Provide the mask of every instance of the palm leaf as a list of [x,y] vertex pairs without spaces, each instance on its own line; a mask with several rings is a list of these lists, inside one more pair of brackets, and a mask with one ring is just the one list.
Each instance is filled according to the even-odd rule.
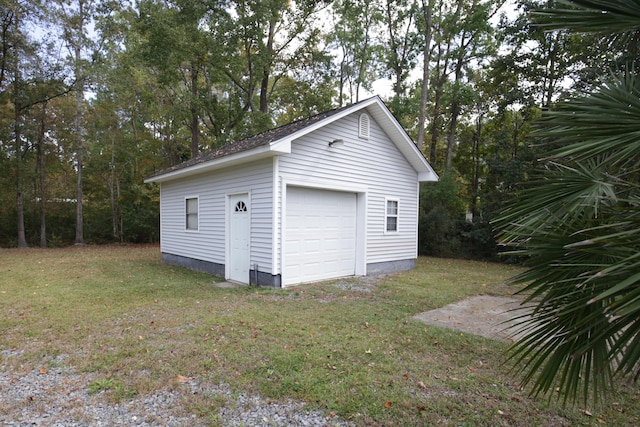
[[605,84],[594,95],[574,99],[570,103],[564,104],[556,111],[548,113],[543,124],[549,125],[537,134],[541,137],[545,137],[555,141],[562,140],[563,146],[549,153],[549,158],[571,158],[579,161],[605,155],[609,157],[606,163],[628,168],[637,168],[640,149],[640,79],[632,76]]
[[[513,253],[525,257],[527,269],[512,280],[526,297],[525,302],[534,306],[530,317],[521,316],[516,327],[525,335],[510,348],[509,356],[515,367],[524,367],[523,384],[531,384],[533,394],[550,393],[559,386],[565,400],[586,399],[591,394],[597,399],[612,386],[615,374],[640,376],[640,82],[633,69],[623,78],[613,79],[591,94],[581,94],[544,117],[538,137],[555,145],[543,160],[540,174],[515,199],[495,222],[502,243]],[[640,0],[556,0],[554,8],[533,12],[534,24],[550,30],[566,30],[579,33],[597,33],[615,43],[625,43],[631,55],[635,55],[640,33]]]
[[543,27],[551,29],[566,29],[581,32],[612,34],[621,34],[635,32],[640,30],[640,1],[636,0],[613,1],[607,0],[557,0],[558,7],[551,9],[540,10],[533,13],[534,22]]
[[[509,351],[509,360],[518,368],[523,367],[523,384],[531,384],[533,394],[552,393],[559,386],[565,401],[600,397],[611,388],[616,374],[640,376],[640,253],[640,213],[638,173],[634,169],[640,160],[640,120],[634,123],[626,118],[627,110],[640,111],[639,104],[627,102],[640,94],[632,80],[623,80],[604,87],[591,97],[577,99],[574,111],[567,108],[548,115],[540,135],[553,140],[559,147],[550,152],[539,175],[514,201],[496,222],[502,243],[514,253],[526,257],[526,270],[512,280],[522,288],[518,292],[526,296],[526,302],[536,304],[530,318],[522,317],[515,327],[524,335]],[[621,117],[619,130],[613,122],[615,115]],[[635,93],[630,98],[626,90]]]

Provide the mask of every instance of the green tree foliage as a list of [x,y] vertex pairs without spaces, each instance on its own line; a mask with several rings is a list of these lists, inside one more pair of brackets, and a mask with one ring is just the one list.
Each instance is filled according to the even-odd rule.
[[74,147],[77,177],[76,182],[76,223],[75,244],[84,244],[84,222],[83,209],[84,205],[83,176],[85,161],[85,114],[86,104],[84,96],[86,87],[91,81],[91,62],[86,55],[91,56],[95,48],[95,43],[89,35],[88,27],[94,18],[98,2],[93,0],[77,0],[73,1],[57,1],[58,8],[53,11],[53,20],[60,22],[62,38],[69,52],[69,63],[74,77],[73,88],[76,104],[76,109],[73,124],[73,132],[75,143]]
[[374,76],[378,74],[379,59],[381,48],[378,32],[383,16],[382,4],[375,0],[336,0],[332,3],[333,29],[329,34],[327,38],[331,47],[337,51],[337,72],[336,77],[338,89],[338,102],[341,107],[345,103],[359,102],[362,89],[370,89]]
[[461,186],[457,176],[453,171],[449,170],[442,175],[437,183],[426,183],[421,186],[420,200],[421,200],[419,220],[419,242],[420,250],[424,255],[450,257],[460,251],[460,242],[457,236],[458,230],[457,226],[458,222],[464,219],[465,211],[464,203],[460,196]]
[[534,107],[529,109],[522,108],[518,111],[510,110],[505,110],[488,119],[484,125],[485,138],[490,138],[491,142],[482,147],[483,153],[482,157],[486,170],[484,174],[485,183],[479,191],[482,202],[481,215],[490,220],[496,217],[505,205],[506,199],[518,193],[525,185],[536,168],[540,148],[535,145],[536,141],[532,135],[532,125],[540,116],[540,109]]
[[[538,173],[498,220],[504,244],[511,246],[514,253],[527,258],[527,270],[516,278],[515,282],[524,285],[521,291],[534,308],[532,319],[523,321],[525,336],[512,347],[511,356],[516,365],[525,367],[524,383],[532,383],[534,393],[552,393],[558,387],[566,400],[602,398],[612,386],[615,374],[628,375],[637,380],[640,375],[640,245],[638,230],[640,226],[640,188],[638,172],[640,145],[640,81],[632,68],[625,67],[618,77],[611,77],[597,88],[574,97],[546,115],[540,135],[552,143]],[[612,50],[618,50],[621,43],[629,45],[624,56],[634,49],[636,33],[640,27],[640,7],[636,1],[606,2],[585,0],[561,1],[559,7],[536,14],[539,23],[546,28],[605,34]]]
[[382,21],[388,36],[382,47],[382,53],[387,71],[393,82],[393,97],[389,107],[399,111],[401,103],[406,96],[408,88],[407,82],[411,70],[415,68],[415,64],[419,53],[419,43],[418,28],[415,23],[420,19],[421,11],[417,2],[408,0],[398,1],[387,0],[382,6],[383,17]]
[[[410,135],[425,142],[427,155],[445,180],[422,190],[421,215],[429,226],[421,226],[421,253],[491,258],[496,250],[489,221],[502,209],[508,194],[520,191],[535,165],[539,141],[530,136],[531,123],[543,107],[567,96],[576,88],[591,88],[612,68],[633,57],[633,46],[601,34],[581,36],[557,27],[543,29],[518,16],[498,24],[496,9],[502,2],[464,0],[260,1],[141,0],[136,2],[85,0],[45,2],[37,0],[0,1],[0,183],[0,245],[73,244],[74,211],[82,207],[83,239],[89,242],[126,241],[155,241],[158,237],[157,187],[141,184],[145,176],[237,139],[367,97],[386,80],[389,90],[380,93]],[[522,0],[518,12],[526,12],[541,3]],[[453,210],[445,206],[441,193],[460,204]]]

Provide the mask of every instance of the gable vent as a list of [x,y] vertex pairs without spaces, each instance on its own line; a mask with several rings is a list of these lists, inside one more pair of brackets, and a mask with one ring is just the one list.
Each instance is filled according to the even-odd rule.
[[369,114],[363,113],[359,116],[359,136],[360,138],[369,139],[370,129],[370,119],[368,115]]

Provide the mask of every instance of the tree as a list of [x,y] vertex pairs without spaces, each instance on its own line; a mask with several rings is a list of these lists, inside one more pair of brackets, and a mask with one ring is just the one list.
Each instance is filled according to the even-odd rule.
[[[393,98],[391,102],[392,109],[396,109],[401,99],[406,96],[407,82],[410,72],[415,66],[415,59],[418,53],[418,40],[415,22],[420,10],[416,1],[396,1],[386,0],[383,6],[384,10],[384,16],[383,21],[388,34],[383,47],[383,53],[387,70],[391,73],[393,84]],[[429,50],[428,41],[424,49]]]
[[465,207],[463,201],[460,197],[461,185],[455,172],[448,169],[440,178],[438,182],[421,184],[420,193],[419,232],[419,245],[421,254],[432,256],[452,257],[461,250],[460,242],[457,238],[457,224],[464,215]]
[[333,3],[333,26],[335,30],[329,35],[330,46],[338,51],[338,102],[341,107],[344,102],[350,103],[358,102],[361,88],[368,89],[374,80],[373,76],[377,74],[378,63],[378,55],[380,48],[376,32],[383,17],[381,6],[377,0],[338,0]]
[[[199,153],[201,145],[208,145],[208,138],[203,138],[203,126],[207,126],[205,119],[214,117],[217,105],[215,95],[220,79],[215,72],[212,64],[218,61],[220,57],[211,58],[215,43],[202,26],[208,9],[200,2],[186,0],[173,3],[151,0],[138,3],[139,12],[130,10],[122,25],[128,26],[129,30],[124,36],[126,46],[134,55],[129,55],[129,62],[122,65],[134,67],[139,72],[148,69],[147,75],[150,81],[157,83],[155,104],[167,106],[165,114],[188,129],[189,134],[191,157],[196,157]],[[214,129],[212,133],[216,136],[215,129],[220,126],[217,120],[210,120],[208,128]],[[140,56],[138,60],[133,60],[136,53]]]
[[[28,107],[29,102],[27,93],[29,85],[25,80],[25,69],[29,61],[25,58],[33,55],[35,49],[25,32],[25,23],[27,19],[33,16],[33,10],[17,2],[2,2],[3,25],[2,40],[3,45],[2,70],[0,74],[3,91],[2,97],[5,102],[11,105],[12,137],[14,143],[16,198],[17,234],[18,247],[28,247],[25,230],[23,182],[23,166],[24,144],[22,133],[23,114]],[[10,80],[10,86],[5,91],[4,84],[5,79]]]
[[315,23],[318,10],[325,6],[324,2],[308,0],[297,2],[282,0],[256,1],[231,1],[231,14],[227,9],[209,17],[209,26],[216,29],[214,38],[217,45],[225,47],[222,58],[218,58],[217,64],[221,69],[231,85],[231,89],[239,90],[238,96],[243,105],[242,110],[250,113],[248,120],[241,124],[239,120],[233,125],[239,125],[239,138],[273,127],[273,95],[277,90],[279,83],[310,65],[309,59],[313,58],[319,38]]
[[472,99],[465,101],[465,90],[463,78],[464,69],[471,60],[480,60],[493,54],[494,46],[491,35],[492,29],[488,23],[490,18],[497,12],[500,3],[492,1],[480,3],[475,0],[472,3],[465,5],[466,12],[463,21],[457,25],[460,27],[457,46],[452,53],[454,62],[453,71],[454,76],[451,99],[449,127],[447,138],[447,145],[445,161],[445,168],[450,169],[453,156],[453,149],[456,142],[456,132],[462,108],[467,104],[472,104]]
[[422,0],[422,11],[424,22],[424,36],[425,38],[423,50],[423,64],[422,83],[420,93],[420,102],[418,124],[417,145],[422,152],[424,148],[424,136],[427,112],[427,100],[429,91],[429,87],[431,52],[431,47],[432,33],[434,0]]
[[549,108],[576,88],[589,88],[601,81],[604,75],[603,71],[615,66],[615,57],[617,53],[608,46],[603,38],[596,34],[572,33],[563,28],[546,29],[532,22],[530,18],[532,12],[542,7],[553,8],[556,3],[554,0],[519,0],[518,4],[522,12],[511,21],[504,16],[499,25],[498,32],[501,43],[501,52],[493,61],[490,67],[489,77],[493,80],[502,108],[515,104],[522,104],[528,107]]
[[68,92],[58,76],[59,70],[55,61],[55,56],[48,50],[51,46],[47,42],[48,35],[45,33],[37,43],[29,36],[29,28],[37,25],[43,20],[38,2],[5,1],[0,6],[0,11],[2,18],[2,53],[0,77],[0,100],[6,108],[2,111],[4,118],[12,123],[13,154],[15,163],[16,212],[17,222],[17,247],[28,247],[25,225],[24,168],[24,158],[31,145],[25,131],[26,116],[34,106],[44,103]]
[[89,77],[86,56],[86,51],[94,49],[94,43],[88,35],[88,27],[95,14],[96,4],[93,0],[75,0],[74,4],[64,1],[59,2],[58,18],[61,22],[64,41],[70,54],[71,66],[73,70],[75,87],[76,114],[74,120],[74,128],[76,143],[75,149],[76,155],[76,229],[75,244],[84,244],[83,194],[83,175],[85,151],[85,141],[86,136],[84,127],[85,89]]
[[[580,94],[546,115],[540,135],[552,142],[553,147],[544,159],[543,167],[531,187],[521,192],[497,222],[502,231],[501,241],[513,248],[513,253],[527,257],[527,270],[513,280],[524,285],[520,291],[533,307],[531,319],[521,321],[525,334],[511,349],[511,360],[525,368],[524,383],[533,383],[534,394],[553,392],[558,387],[564,394],[564,400],[588,399],[590,392],[596,400],[614,385],[613,380],[616,375],[631,375],[636,381],[640,375],[640,237],[637,231],[640,227],[640,177],[638,173],[640,156],[640,79],[632,66],[625,66],[618,75],[591,91]],[[547,29],[565,28],[574,32],[588,32],[597,34],[608,44],[611,51],[635,52],[635,35],[640,28],[640,5],[634,1],[609,2],[585,0],[563,0],[560,7],[541,11],[536,14],[538,24]]]
[[40,221],[40,248],[47,248],[46,217],[46,180],[44,147],[45,143],[47,126],[47,102],[43,102],[41,105],[41,111],[38,118],[39,123],[37,135],[37,166],[39,178],[39,189]]

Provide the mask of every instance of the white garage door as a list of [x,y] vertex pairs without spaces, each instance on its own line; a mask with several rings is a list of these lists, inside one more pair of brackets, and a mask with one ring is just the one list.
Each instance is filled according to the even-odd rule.
[[284,286],[338,277],[355,275],[356,239],[356,193],[350,193],[295,187],[287,187],[286,204],[286,220],[284,256],[283,282]]

